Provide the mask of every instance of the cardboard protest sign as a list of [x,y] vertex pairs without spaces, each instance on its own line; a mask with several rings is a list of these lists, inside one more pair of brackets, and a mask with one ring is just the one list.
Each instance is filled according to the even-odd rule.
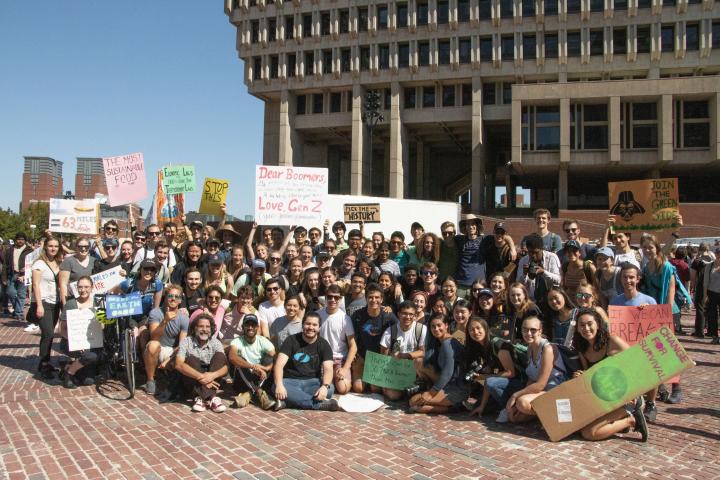
[[666,178],[621,182],[608,182],[610,209],[610,214],[616,216],[615,230],[619,231],[650,230],[662,230],[679,227],[676,218],[679,212],[678,178]]
[[140,315],[143,313],[142,306],[142,298],[140,292],[134,292],[126,295],[107,295],[105,300],[106,312],[106,318],[112,318],[125,317],[129,316]]
[[196,191],[195,168],[193,165],[178,165],[176,166],[167,166],[163,168],[163,185],[165,193],[169,195],[180,194]]
[[328,168],[282,167],[260,165],[256,167],[255,200],[255,220],[258,224],[271,225],[279,225],[320,224],[324,220],[323,213],[324,206],[327,201],[328,189]]
[[25,258],[24,267],[24,285],[29,287],[32,283],[32,265],[39,257],[42,250],[41,247],[29,253]]
[[[119,265],[108,270],[95,274],[90,277],[93,283],[93,287],[91,293],[93,295],[98,295],[103,294],[120,284],[124,279],[120,272],[123,268]],[[68,285],[73,296],[78,298],[77,282],[73,282]]]
[[199,209],[199,213],[214,215],[222,215],[221,206],[220,208],[221,203],[226,203],[229,186],[229,182],[225,180],[210,178],[205,178],[203,188],[201,195],[201,201]]
[[103,346],[103,329],[101,324],[97,321],[94,311],[89,309],[66,310],[68,343],[70,351],[86,350],[95,348],[99,348]]
[[375,203],[373,204],[346,204],[343,206],[344,212],[344,223],[357,223],[361,222],[368,223],[380,223],[380,203]]
[[663,326],[640,341],[629,349],[603,360],[584,372],[581,376],[565,382],[533,400],[532,405],[549,437],[553,441],[558,441],[579,430],[601,417],[621,407],[628,402],[694,365],[682,346],[669,328]]
[[49,206],[49,228],[52,232],[59,233],[73,233],[89,235],[96,235],[99,229],[99,207],[96,199],[78,200],[50,199]]
[[163,170],[158,170],[158,181],[154,207],[158,226],[169,222],[173,222],[177,224],[181,224],[181,218],[184,214],[184,194],[178,194],[170,195],[165,193],[163,185],[164,174]]
[[102,159],[104,164],[105,176],[108,192],[110,206],[117,206],[139,201],[143,199],[147,196],[147,188],[143,153],[133,153],[128,155],[113,157],[107,157]]
[[398,390],[402,390],[414,384],[416,379],[416,371],[412,360],[400,359],[391,356],[378,354],[367,350],[365,359],[363,375],[363,381],[370,384],[382,387]]

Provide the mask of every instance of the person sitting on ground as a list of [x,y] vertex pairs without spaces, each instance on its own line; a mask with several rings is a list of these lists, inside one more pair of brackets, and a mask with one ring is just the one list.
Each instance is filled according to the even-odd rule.
[[463,345],[465,344],[466,336],[466,327],[472,313],[472,308],[470,302],[463,298],[456,300],[452,309],[452,317],[453,319],[450,326],[451,337],[455,339]]
[[286,313],[284,316],[280,317],[273,322],[273,326],[270,329],[270,339],[277,350],[289,336],[302,332],[302,320],[304,312],[299,296],[288,296],[285,300],[284,304]]
[[518,282],[511,284],[508,293],[508,323],[511,334],[510,340],[514,342],[522,340],[521,326],[525,319],[532,316],[542,318],[542,313],[535,303],[530,300],[527,288],[524,284]]
[[562,288],[553,286],[550,290],[547,296],[550,315],[545,320],[544,331],[551,332],[551,342],[568,346],[570,345],[574,332],[577,312],[577,308],[568,294]]
[[224,412],[226,408],[222,401],[217,395],[220,385],[219,380],[226,375],[228,370],[226,357],[221,343],[218,339],[213,338],[216,332],[215,323],[211,315],[202,313],[193,320],[188,329],[188,335],[180,341],[177,351],[174,368],[182,375],[182,380],[186,390],[192,391],[195,396],[192,412],[204,412],[207,408],[216,413]]
[[[417,365],[422,363],[422,359],[424,355],[424,348],[427,330],[423,324],[415,322],[416,314],[416,308],[413,302],[409,301],[404,301],[398,309],[399,322],[391,324],[384,332],[380,341],[380,350],[382,355],[390,355],[398,359],[404,359],[413,360]],[[393,401],[398,400],[403,396],[403,391],[386,388],[382,388],[383,395],[388,399]]]
[[622,287],[620,279],[620,268],[614,264],[614,253],[610,247],[602,247],[597,250],[595,261],[597,268],[593,277],[593,284],[599,293],[598,303],[602,308],[607,309],[610,301],[616,296],[622,292]]
[[322,338],[326,339],[331,346],[333,354],[334,382],[337,393],[344,394],[350,391],[352,383],[351,367],[357,352],[357,347],[355,339],[355,333],[352,322],[345,312],[338,307],[342,296],[340,289],[337,285],[330,285],[326,291],[326,307],[318,311],[321,321],[320,334]]
[[575,294],[575,303],[579,308],[583,308],[595,310],[607,324],[609,321],[606,312],[603,308],[599,306],[598,301],[599,294],[593,285],[583,281],[579,285]]
[[244,317],[242,329],[244,335],[233,340],[228,354],[230,363],[235,368],[234,387],[238,394],[235,398],[235,405],[238,409],[248,405],[254,396],[260,406],[263,410],[269,410],[275,406],[275,401],[270,398],[266,390],[270,383],[268,379],[273,367],[273,358],[275,354],[275,348],[269,340],[258,333],[259,321],[255,315],[249,314]]
[[303,332],[288,337],[281,347],[273,367],[274,389],[274,395],[277,400],[274,410],[279,410],[287,406],[303,409],[324,410],[337,410],[338,406],[337,401],[331,398],[334,392],[333,379],[333,352],[329,343],[319,335],[320,329],[320,316],[315,312],[308,312],[303,319]]
[[[578,352],[582,368],[574,373],[575,378],[582,375],[585,371],[606,358],[628,349],[629,345],[621,338],[609,333],[607,324],[595,309],[583,309],[578,312],[577,328],[573,338],[573,344]],[[627,407],[622,407],[603,416],[581,430],[582,437],[587,440],[603,440],[621,432],[632,430],[640,433],[643,442],[647,442],[648,430],[645,418],[642,411],[644,402],[641,395],[634,403],[631,410],[627,410]]]
[[257,311],[257,317],[260,322],[260,334],[266,338],[270,336],[269,332],[273,322],[278,318],[286,314],[284,307],[284,288],[283,283],[280,277],[274,277],[266,281],[265,288],[265,294],[266,300],[259,305]]

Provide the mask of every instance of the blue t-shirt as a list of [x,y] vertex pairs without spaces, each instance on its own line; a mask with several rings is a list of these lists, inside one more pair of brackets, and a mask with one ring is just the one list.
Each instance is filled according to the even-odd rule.
[[[147,317],[152,309],[154,300],[154,293],[163,291],[163,285],[161,281],[157,279],[148,284],[147,288],[143,291],[138,288],[137,283],[134,279],[127,279],[122,281],[119,286],[121,291],[125,294],[135,292],[140,292],[142,301],[143,314],[142,317]],[[141,316],[132,317],[137,321],[141,320]]]
[[485,249],[483,243],[484,238],[493,239],[490,237],[486,237],[480,235],[474,239],[470,239],[462,234],[455,237],[458,253],[458,264],[455,279],[458,285],[465,287],[471,286],[476,279],[480,279],[484,272],[485,254]]
[[656,305],[657,303],[654,298],[644,294],[638,292],[636,296],[631,299],[626,299],[625,295],[622,293],[616,296],[610,301],[610,305],[617,306],[640,306],[645,304],[652,305]]

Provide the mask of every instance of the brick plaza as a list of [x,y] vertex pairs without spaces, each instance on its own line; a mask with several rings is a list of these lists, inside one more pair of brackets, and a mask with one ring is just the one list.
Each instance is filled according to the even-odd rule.
[[[229,409],[224,413],[191,413],[188,404],[161,404],[141,391],[131,400],[104,397],[88,385],[72,391],[33,379],[39,336],[23,333],[22,324],[3,317],[0,328],[0,479],[164,479],[379,478],[418,479],[471,478],[516,478],[541,479],[609,478],[720,479],[720,396],[718,392],[720,348],[704,340],[683,336],[682,343],[698,365],[682,376],[685,398],[681,405],[659,404],[658,424],[650,427],[649,443],[619,438],[591,444],[575,436],[558,443],[550,443],[538,423],[520,426],[495,424],[493,414],[479,421],[462,414],[443,416],[412,415],[393,407],[370,414],[295,411],[265,412],[254,406],[241,410]],[[121,397],[126,391],[105,391],[107,397]],[[692,322],[689,317],[682,321],[687,326]]]

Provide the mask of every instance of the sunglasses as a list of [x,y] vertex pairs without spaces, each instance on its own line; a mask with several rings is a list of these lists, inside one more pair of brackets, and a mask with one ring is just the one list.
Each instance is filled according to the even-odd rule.
[[522,328],[522,333],[528,333],[532,335],[534,335],[540,331],[540,329],[536,328]]
[[213,301],[220,301],[221,299],[221,297],[219,296],[210,296],[209,295],[208,300]]
[[281,260],[280,258],[276,257],[270,257],[269,261],[270,260],[272,262],[280,262]]
[[146,241],[146,238],[144,237],[137,237],[136,236],[135,241],[138,241],[142,242]]
[[117,248],[117,246],[116,246],[109,245],[104,247],[106,251],[107,250],[116,250]]
[[278,287],[269,287],[265,289],[269,292],[275,292],[280,290],[280,288]]
[[178,294],[169,294],[165,297],[168,299],[181,299],[182,297],[182,295]]
[[577,232],[578,228],[569,228],[564,230],[567,233],[572,233]]
[[117,228],[111,227],[105,227],[105,230],[109,232],[117,232],[118,230]]
[[443,230],[442,235],[445,236],[455,235],[455,232],[453,231],[444,231]]
[[420,273],[424,276],[433,276],[437,274],[436,272],[432,271],[423,271]]
[[590,300],[593,296],[592,294],[588,293],[576,293],[575,296],[578,299]]
[[342,297],[339,295],[328,295],[325,297],[329,300],[333,300],[337,301],[341,299]]
[[148,232],[148,235],[155,237],[156,236],[160,236],[161,234],[162,233],[158,231],[156,232]]
[[88,250],[90,248],[89,245],[79,245],[76,247],[80,250]]

